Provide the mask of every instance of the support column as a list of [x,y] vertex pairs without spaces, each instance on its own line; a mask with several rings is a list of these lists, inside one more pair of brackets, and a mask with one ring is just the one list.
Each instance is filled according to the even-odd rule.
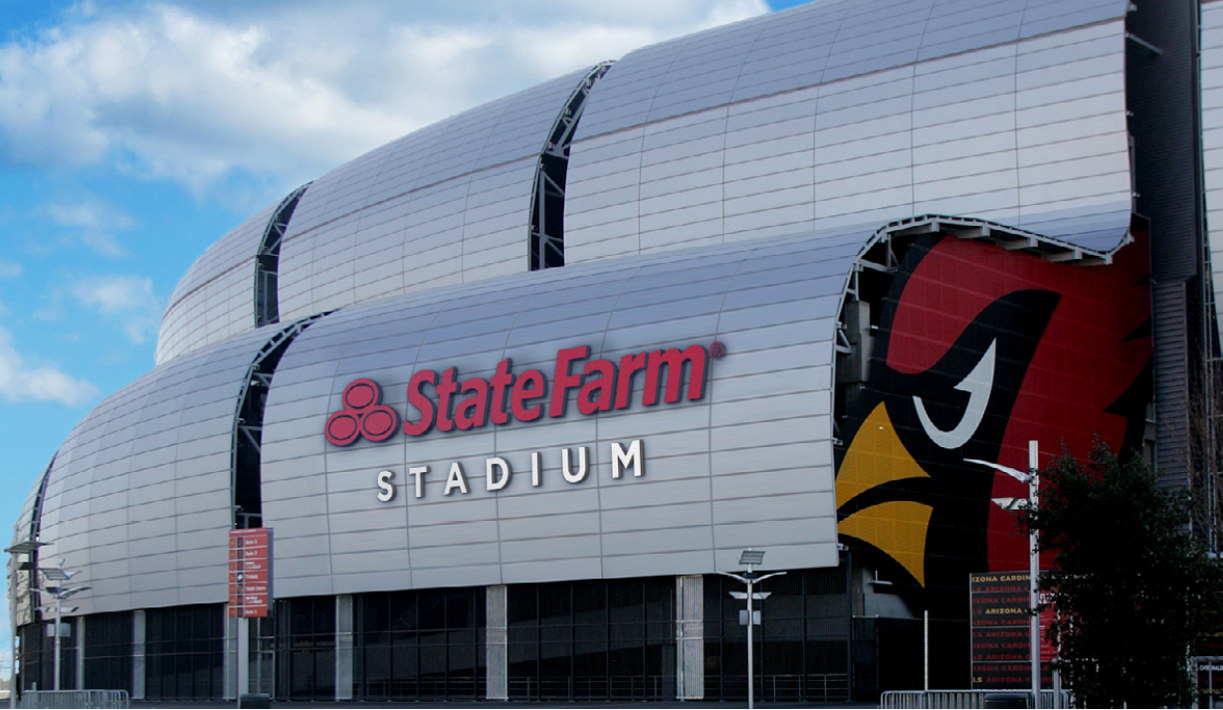
[[677,694],[679,699],[698,700],[704,698],[704,664],[705,660],[703,630],[703,577],[699,575],[676,577],[676,602]]
[[85,648],[86,616],[81,616],[76,618],[76,652],[75,675],[75,689],[80,690],[85,689]]
[[508,700],[507,602],[507,588],[504,584],[486,587],[486,662],[487,700]]
[[335,677],[335,701],[344,701],[353,699],[353,676],[354,612],[352,595],[337,595],[336,600]]
[[143,700],[146,695],[146,614],[144,610],[135,610],[133,614],[133,639],[132,688],[131,699],[136,700]]
[[238,696],[237,663],[238,654],[237,643],[237,631],[238,623],[237,619],[228,617],[229,608],[228,604],[223,608],[225,613],[224,623],[223,668],[224,686],[223,697],[227,700],[236,700]]
[[250,657],[249,640],[250,618],[240,616],[237,620],[237,652],[236,657],[237,679],[237,686],[236,690],[239,698],[243,695],[250,693]]

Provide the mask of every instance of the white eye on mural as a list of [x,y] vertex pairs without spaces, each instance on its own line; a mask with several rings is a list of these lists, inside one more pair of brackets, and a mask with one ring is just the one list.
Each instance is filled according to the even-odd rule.
[[961,447],[973,437],[985,414],[992,391],[996,354],[996,340],[991,342],[981,359],[977,364],[954,389],[969,393],[969,399],[960,422],[948,432],[937,427],[928,416],[922,399],[918,396],[913,397],[917,414],[924,431],[935,444],[944,449],[953,449]]

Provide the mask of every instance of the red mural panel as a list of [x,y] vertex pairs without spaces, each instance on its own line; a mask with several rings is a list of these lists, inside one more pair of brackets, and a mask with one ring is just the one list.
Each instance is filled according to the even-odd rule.
[[1151,389],[1150,304],[1146,234],[1118,252],[1112,264],[1089,267],[1058,263],[979,242],[940,235],[921,236],[907,251],[883,304],[867,388],[849,407],[838,457],[837,497],[841,535],[860,542],[894,578],[927,595],[927,608],[946,604],[949,617],[964,614],[945,592],[965,589],[970,574],[1028,567],[1027,536],[1017,527],[1014,514],[990,502],[994,498],[1026,498],[1026,485],[968,460],[984,460],[1023,470],[1028,466],[1028,440],[1039,441],[1042,466],[1065,447],[1084,458],[1099,438],[1115,450],[1140,446]]

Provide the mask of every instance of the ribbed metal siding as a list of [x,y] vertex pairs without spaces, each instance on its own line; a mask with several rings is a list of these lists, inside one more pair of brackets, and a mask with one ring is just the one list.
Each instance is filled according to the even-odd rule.
[[[627,59],[617,64],[594,89],[571,153],[565,215],[566,263],[851,225],[880,223],[924,213],[969,215],[1021,227],[1103,251],[1115,247],[1129,228],[1131,195],[1125,93],[1123,21],[1114,20],[818,85],[823,73],[810,74],[806,88],[726,104],[631,125],[602,116],[630,102],[623,73],[633,71],[640,93],[665,93],[657,78]],[[818,2],[802,9],[815,14]]]
[[282,246],[279,278],[281,318],[288,320],[372,299],[429,288],[527,271],[531,196],[538,160],[552,127],[570,95],[590,70],[582,70],[424,128],[340,167],[314,182],[299,204]]
[[[830,409],[834,321],[851,263],[870,232],[682,252],[553,270],[454,288],[441,288],[346,309],[321,319],[294,342],[278,366],[264,418],[262,476],[264,523],[277,529],[277,596],[345,593],[365,590],[711,572],[735,568],[738,552],[748,544],[768,546],[771,566],[796,568],[836,564]],[[343,387],[358,377],[372,377],[382,388],[384,404],[406,413],[407,379],[416,371],[457,366],[461,377],[490,377],[501,358],[511,357],[516,374],[534,366],[551,374],[558,349],[587,343],[598,358],[711,341],[724,341],[729,354],[711,362],[705,400],[582,416],[444,433],[335,447],[323,439],[323,423],[339,407]],[[645,441],[645,476],[610,479],[610,442]],[[588,446],[592,471],[581,485],[564,482],[559,471],[560,448]],[[516,477],[500,494],[484,490],[484,460],[494,454],[510,460]],[[391,504],[376,501],[375,476],[383,469],[395,471],[401,492]],[[458,460],[468,475],[472,493],[441,495],[451,462]],[[415,499],[407,467],[428,464],[425,499]],[[531,488],[529,464],[531,451],[543,452],[543,486]]]
[[1135,140],[1136,211],[1151,220],[1151,274],[1154,284],[1153,331],[1155,368],[1157,467],[1162,482],[1179,485],[1187,484],[1191,462],[1187,454],[1191,445],[1191,408],[1201,409],[1191,396],[1190,388],[1202,366],[1200,290],[1204,247],[1200,132],[1195,49],[1197,42],[1197,9],[1194,2],[1186,0],[1175,2],[1147,2],[1130,17],[1127,28],[1138,37],[1161,48],[1159,56],[1134,43],[1129,50],[1127,65],[1131,130]]
[[1189,403],[1188,322],[1188,308],[1185,282],[1175,282],[1168,284],[1153,284],[1152,289],[1152,309],[1154,322],[1162,325],[1154,330],[1154,376],[1156,420],[1156,465],[1161,484],[1171,486],[1184,486],[1188,484],[1190,418]]
[[43,549],[44,560],[64,558],[66,568],[82,571],[78,580],[92,586],[92,590],[73,598],[83,614],[174,605],[224,602],[227,594],[226,534],[231,525],[231,444],[237,398],[253,357],[277,325],[184,354],[108,397],[76,426],[60,450],[50,474],[42,518],[43,540],[52,544]]

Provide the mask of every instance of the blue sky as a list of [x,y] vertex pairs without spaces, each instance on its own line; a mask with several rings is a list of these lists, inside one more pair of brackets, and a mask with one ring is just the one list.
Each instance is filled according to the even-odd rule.
[[614,4],[596,0],[470,0],[457,3],[189,1],[155,3],[0,0],[0,419],[4,432],[0,465],[0,518],[5,542],[33,483],[77,422],[103,398],[151,369],[159,322],[167,299],[189,264],[227,231],[290,189],[383,143],[459,111],[647,44],[797,3],[758,0],[623,0]]

